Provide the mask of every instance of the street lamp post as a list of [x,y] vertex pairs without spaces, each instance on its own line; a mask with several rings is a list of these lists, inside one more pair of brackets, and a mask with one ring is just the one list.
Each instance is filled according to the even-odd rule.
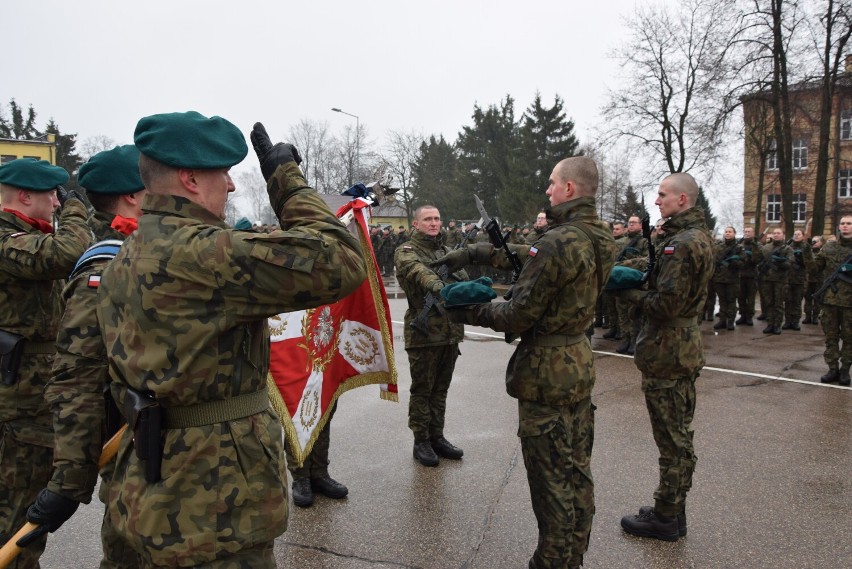
[[[356,177],[360,166],[360,125],[358,116],[344,111],[339,108],[331,108],[332,111],[347,115],[356,118],[356,163],[355,167]],[[354,182],[354,180],[350,180],[350,184]]]

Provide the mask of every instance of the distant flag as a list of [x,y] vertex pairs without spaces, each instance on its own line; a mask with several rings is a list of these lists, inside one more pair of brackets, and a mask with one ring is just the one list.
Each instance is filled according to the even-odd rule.
[[367,278],[355,292],[336,303],[298,312],[283,313],[269,319],[271,342],[271,352],[269,386],[270,400],[280,417],[292,455],[300,465],[310,452],[317,437],[328,420],[328,412],[341,394],[353,388],[371,384],[379,384],[381,399],[398,401],[397,374],[395,366],[389,305],[370,239],[368,226],[369,202],[358,198],[341,207],[336,214],[359,239],[367,267]]

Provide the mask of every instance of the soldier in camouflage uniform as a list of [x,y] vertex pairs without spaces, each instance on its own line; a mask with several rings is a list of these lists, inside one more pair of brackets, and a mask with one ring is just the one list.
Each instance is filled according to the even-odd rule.
[[463,340],[464,330],[462,325],[452,323],[438,304],[429,311],[426,324],[427,334],[411,325],[424,308],[426,296],[431,293],[437,299],[441,289],[447,284],[468,280],[465,271],[449,272],[444,280],[428,264],[449,252],[450,248],[444,243],[445,234],[441,230],[440,212],[434,206],[424,205],[416,209],[411,239],[395,253],[395,262],[398,282],[406,294],[408,306],[404,319],[404,339],[410,367],[411,379],[409,410],[409,426],[414,436],[413,456],[424,466],[437,466],[439,457],[457,460],[463,457],[463,451],[448,441],[444,435],[446,400],[459,350],[458,344]]
[[839,225],[839,239],[825,243],[814,258],[810,261],[812,270],[825,276],[826,280],[821,286],[824,296],[821,300],[820,322],[825,335],[825,344],[824,359],[829,368],[828,372],[819,379],[824,383],[839,382],[840,385],[850,386],[850,366],[852,366],[852,216],[846,215],[841,218]]
[[[36,159],[22,158],[0,166],[0,200],[3,204],[0,213],[0,349],[3,372],[0,378],[0,546],[4,545],[26,521],[27,508],[36,500],[38,493],[50,480],[54,441],[52,417],[42,392],[48,380],[56,349],[55,342],[61,314],[60,297],[65,278],[91,241],[92,235],[87,223],[87,208],[75,192],[61,193],[63,202],[56,229],[51,222],[58,204],[57,185],[66,183],[70,177],[64,169]],[[45,526],[39,534],[31,532],[20,545],[27,545],[10,567],[16,569],[30,569],[39,567],[38,559],[46,544],[45,532],[51,528]],[[17,352],[18,366],[13,364]]]
[[[519,434],[539,533],[538,546],[529,564],[530,569],[580,568],[587,548],[595,510],[592,472],[590,465],[594,428],[594,407],[591,396],[595,381],[594,356],[585,331],[592,324],[596,300],[613,267],[617,247],[609,229],[596,215],[595,207],[598,173],[595,162],[587,157],[574,157],[560,161],[552,172],[547,192],[551,205],[548,211],[549,228],[533,247],[526,246],[526,260],[510,301],[451,311],[453,319],[505,332],[520,334],[521,341],[508,364],[506,386],[508,394],[519,401]],[[469,248],[469,258],[475,260],[481,255]]]
[[[642,317],[640,309],[628,301],[615,297],[616,309],[618,316],[618,328],[622,337],[622,344],[616,348],[617,353],[634,355],[636,343],[641,325]],[[621,249],[616,258],[616,264],[622,264],[633,259],[648,259],[648,244],[642,235],[642,229],[640,217],[634,215],[628,219],[627,232]]]
[[740,284],[737,302],[740,318],[736,319],[735,324],[752,326],[755,312],[755,300],[757,292],[757,267],[762,261],[762,254],[760,245],[754,238],[754,228],[746,227],[743,231],[743,238],[739,241],[743,252],[742,264],[740,268]]
[[706,360],[699,326],[708,283],[714,271],[714,243],[705,223],[704,211],[694,206],[699,192],[698,185],[690,174],[676,173],[665,178],[660,185],[656,202],[663,217],[668,219],[663,226],[664,236],[657,245],[657,261],[651,272],[648,291],[628,290],[620,293],[642,308],[645,318],[639,337],[634,361],[642,374],[642,385],[655,441],[659,450],[659,484],[654,494],[654,506],[643,506],[638,514],[622,517],[622,529],[633,535],[673,541],[686,534],[685,498],[692,485],[692,477],[697,459],[694,451],[692,422],[696,403],[695,382]]
[[[807,277],[804,298],[804,318],[801,324],[818,324],[820,308],[818,303],[813,297],[823,282],[822,276],[822,272],[817,269],[812,262],[810,265],[806,264],[806,269]],[[812,256],[816,256],[821,248],[823,240],[819,235],[812,238]]]
[[548,225],[546,213],[543,211],[537,214],[536,220],[531,231],[526,235],[525,243],[532,245],[544,234],[547,229]]
[[457,227],[455,220],[450,220],[444,238],[444,244],[451,249],[457,246],[461,241],[462,237],[462,233],[461,229]]
[[740,271],[743,264],[743,259],[745,255],[741,246],[736,239],[735,229],[729,226],[724,229],[723,239],[715,244],[715,269],[712,279],[713,287],[719,299],[720,309],[719,321],[712,328],[734,330],[737,307],[736,303],[739,291]]
[[772,230],[772,239],[762,249],[763,261],[759,267],[761,311],[767,318],[767,325],[762,333],[769,334],[781,334],[781,326],[784,315],[784,302],[788,275],[791,265],[795,262],[791,247],[785,243],[783,231],[778,227]]
[[291,144],[272,144],[260,122],[250,134],[273,207],[282,227],[265,234],[231,230],[223,221],[227,195],[235,189],[228,170],[248,153],[242,133],[228,121],[191,112],[148,116],[138,122],[133,140],[141,152],[140,173],[149,191],[138,226],[103,272],[99,293],[98,317],[106,344],[113,395],[131,427],[121,440],[108,502],[109,521],[142,557],[145,566],[166,567],[186,566],[274,568],[273,540],[286,529],[288,510],[285,457],[281,424],[268,402],[269,338],[268,316],[332,303],[355,290],[367,275],[357,240],[337,219],[300,173],[298,152]]
[[806,241],[802,230],[795,230],[792,238],[788,243],[794,255],[794,261],[791,265],[788,275],[787,290],[785,300],[785,321],[781,329],[799,331],[802,317],[802,303],[805,292],[805,287],[807,279],[807,271],[806,267],[813,255],[810,244]]
[[[600,301],[604,326],[608,331],[601,336],[605,339],[623,340],[623,331],[619,329],[618,321],[617,300],[615,294],[611,291],[604,291]],[[619,251],[622,250],[627,241],[626,228],[624,222],[617,221],[612,224],[611,232]]]

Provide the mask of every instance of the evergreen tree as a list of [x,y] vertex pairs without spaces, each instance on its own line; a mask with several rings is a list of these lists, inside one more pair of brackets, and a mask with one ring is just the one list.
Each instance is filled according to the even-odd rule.
[[[414,192],[412,203],[415,208],[428,203],[438,208],[444,218],[448,219],[462,217],[461,211],[464,201],[455,178],[457,166],[457,160],[453,147],[441,136],[436,140],[435,136],[431,136],[429,140],[421,144],[419,153],[413,169],[414,181],[412,185]],[[469,195],[467,201],[473,202]]]
[[78,188],[76,180],[76,173],[83,162],[82,158],[76,153],[76,140],[77,134],[62,134],[59,127],[51,117],[46,127],[45,134],[54,134],[56,138],[56,165],[63,167],[73,176],[67,185],[70,188]]
[[563,100],[556,94],[553,106],[547,108],[542,103],[541,95],[537,92],[533,102],[521,117],[518,132],[518,151],[511,154],[510,161],[512,166],[511,177],[511,186],[499,195],[498,206],[507,217],[516,221],[525,222],[532,220],[542,207],[547,205],[547,199],[544,193],[553,168],[560,160],[577,154],[578,141],[574,133],[574,122],[566,118]]
[[624,200],[620,205],[618,211],[617,219],[627,221],[631,216],[636,215],[642,219],[646,213],[646,209],[642,204],[637,194],[632,185],[628,185],[625,193]]
[[507,213],[501,210],[498,201],[498,196],[511,190],[510,156],[517,148],[517,130],[514,119],[514,100],[508,94],[499,106],[491,105],[484,111],[476,104],[474,108],[473,126],[464,126],[456,144],[459,166],[457,179],[461,193],[468,196],[469,205],[462,206],[458,213],[460,217],[471,218],[478,217],[472,195],[477,194],[485,203],[490,215],[499,217],[502,222]]
[[2,105],[0,105],[0,138],[12,138],[12,131],[11,124],[4,114],[3,110]]
[[714,233],[716,225],[717,219],[712,213],[710,205],[703,190],[703,187],[699,186],[699,193],[695,205],[703,210],[707,227],[711,233]]
[[36,114],[32,105],[28,106],[27,116],[26,120],[24,119],[23,110],[19,107],[14,99],[10,99],[10,107],[12,115],[12,137],[16,139],[27,140],[32,140],[41,135],[35,127]]

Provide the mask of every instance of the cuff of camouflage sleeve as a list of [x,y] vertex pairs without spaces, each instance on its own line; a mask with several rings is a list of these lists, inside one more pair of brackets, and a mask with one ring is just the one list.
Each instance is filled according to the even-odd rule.
[[301,170],[295,162],[289,162],[278,166],[273,175],[267,183],[267,189],[270,199],[270,203],[274,210],[276,215],[280,215],[281,209],[288,199],[302,190],[312,190],[305,179]]

